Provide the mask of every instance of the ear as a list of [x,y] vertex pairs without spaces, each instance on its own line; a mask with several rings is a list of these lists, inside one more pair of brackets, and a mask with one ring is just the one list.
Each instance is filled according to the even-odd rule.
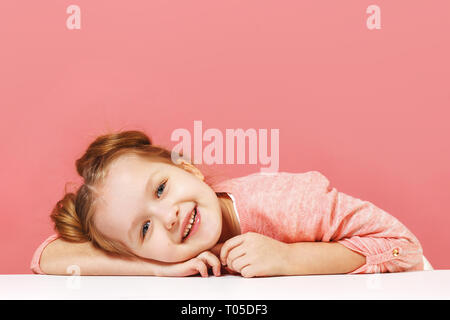
[[180,159],[177,159],[177,164],[183,169],[193,174],[203,181],[204,180],[204,176],[203,175],[199,169],[193,165],[188,161],[182,158],[178,158]]

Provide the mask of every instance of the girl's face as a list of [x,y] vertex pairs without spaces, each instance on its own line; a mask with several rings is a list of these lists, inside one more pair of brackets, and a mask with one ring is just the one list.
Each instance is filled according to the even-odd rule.
[[[129,154],[120,157],[111,164],[104,184],[100,190],[101,195],[94,218],[95,226],[101,233],[110,238],[121,242],[132,252],[141,257],[166,262],[178,262],[187,260],[212,247],[217,243],[221,234],[222,226],[222,213],[218,197],[212,189],[203,180],[202,174],[193,165],[182,163],[183,169],[167,163],[153,162],[136,155]],[[197,216],[190,235],[183,240],[187,223],[192,215],[194,208],[197,208]]]

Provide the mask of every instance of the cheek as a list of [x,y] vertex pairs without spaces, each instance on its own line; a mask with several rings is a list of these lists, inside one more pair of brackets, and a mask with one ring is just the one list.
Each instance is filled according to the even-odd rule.
[[[199,250],[199,248],[195,248],[191,246],[182,246],[174,244],[162,245],[160,243],[154,242],[157,244],[155,245],[144,248],[147,254],[143,254],[147,257],[146,258],[164,262],[173,263],[185,261],[190,259],[198,255],[203,250]],[[207,248],[203,249],[206,250]]]
[[158,239],[152,239],[150,244],[149,242],[147,246],[145,246],[143,254],[146,258],[164,262],[177,262],[181,261],[180,256],[180,251],[177,245],[170,243],[166,241],[162,241]]

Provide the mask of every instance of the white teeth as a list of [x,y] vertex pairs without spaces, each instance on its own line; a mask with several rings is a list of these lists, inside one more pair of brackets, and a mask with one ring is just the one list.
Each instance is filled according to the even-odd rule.
[[196,214],[196,208],[195,208],[190,219],[185,231],[183,237],[186,237],[190,230],[194,222],[194,218]]

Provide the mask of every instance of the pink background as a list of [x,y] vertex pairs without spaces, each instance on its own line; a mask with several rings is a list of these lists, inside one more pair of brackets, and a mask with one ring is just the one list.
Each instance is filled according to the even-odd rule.
[[[204,128],[280,129],[280,171],[297,172],[317,170],[323,173],[339,191],[370,201],[401,220],[421,241],[426,256],[435,268],[450,268],[450,237],[447,231],[450,220],[450,150],[449,146],[450,68],[450,1],[440,1],[308,1],[210,0],[94,1],[80,0],[26,1],[6,0],[0,2],[0,106],[1,160],[0,273],[30,273],[29,265],[33,251],[53,231],[49,216],[50,210],[62,196],[66,181],[80,182],[73,164],[93,139],[107,130],[126,129],[144,130],[158,143],[173,146],[169,136],[176,128],[188,128],[193,134],[193,120],[201,120]],[[230,178],[259,171],[260,165],[223,165],[208,168]],[[72,3],[81,7],[81,30],[67,30],[66,9]],[[366,9],[371,3],[381,7],[381,30],[368,30]]]

